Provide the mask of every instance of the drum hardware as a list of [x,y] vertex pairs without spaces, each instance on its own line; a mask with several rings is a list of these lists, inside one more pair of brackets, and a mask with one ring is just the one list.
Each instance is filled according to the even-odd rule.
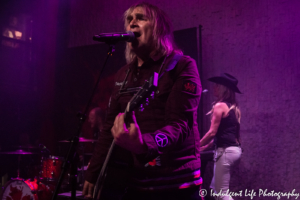
[[[17,176],[11,179],[3,185],[2,191],[0,191],[0,200],[15,199],[46,200],[50,200],[54,192],[55,187],[57,184],[64,158],[56,156],[50,155],[49,157],[50,151],[43,146],[39,147],[38,148],[33,146],[17,146],[19,149],[11,151],[0,152],[0,154],[16,155],[18,160],[17,163]],[[35,168],[27,166],[28,169],[34,170],[35,174],[30,178],[25,180],[20,172],[22,160],[28,160],[24,158],[23,159],[22,155],[31,155],[33,154],[40,155],[34,160],[41,164],[35,165]],[[70,189],[70,174],[71,173],[67,172],[65,177],[60,191],[64,192]],[[94,142],[91,140],[87,140],[83,138],[80,142]],[[38,151],[40,147],[41,151]]]
[[[23,193],[24,199],[39,200],[41,199],[46,200],[50,200],[55,187],[57,185],[58,179],[60,175],[62,165],[64,161],[64,158],[56,156],[50,155],[50,151],[43,145],[38,147],[30,146],[15,146],[19,149],[12,151],[0,152],[0,154],[17,155],[18,159],[17,170],[17,174],[16,178],[12,178],[2,186],[5,186],[0,194],[0,200],[15,199],[19,199],[19,197],[13,197],[12,190],[22,196]],[[36,172],[27,179],[22,178],[22,174],[20,174],[21,162],[24,158],[23,159],[22,155],[31,155],[34,154],[39,154],[39,156],[34,160],[40,163],[33,166],[27,166],[27,168]],[[70,171],[68,171],[65,176],[62,186],[61,191],[69,190],[70,186]],[[82,138],[81,137],[79,142],[94,142],[97,140],[93,140]],[[79,180],[79,176],[75,175],[73,178],[77,179],[77,184],[78,183],[84,180]],[[82,179],[83,177],[84,169],[81,169],[82,175]],[[71,142],[66,140],[60,142]],[[39,147],[40,148],[42,150],[38,151]],[[27,195],[26,198],[24,195]]]
[[[86,142],[95,142],[98,140],[91,139],[87,139],[83,137],[79,137],[79,141],[77,141],[81,143]],[[67,139],[69,140],[63,140],[58,142],[71,142],[71,139]]]
[[[84,157],[90,155],[92,155],[92,153],[86,153],[82,152],[79,154],[83,156],[76,162],[80,162],[80,167],[79,167],[76,169],[74,168],[76,175],[71,177],[70,173],[68,173],[68,177],[70,181],[73,178],[77,179],[77,183],[80,188],[83,187],[85,179],[84,178],[84,174],[87,168],[87,166],[84,166]],[[91,143],[89,142],[94,143],[98,141],[95,139],[87,139],[83,137],[79,137],[79,143],[83,143],[83,144],[80,145],[84,145],[84,143]],[[60,142],[65,143],[72,142],[71,139],[67,139],[69,140],[62,140],[58,142]],[[76,153],[77,155],[78,157],[78,153]],[[70,171],[71,173],[71,169],[69,169]]]
[[0,154],[6,154],[11,155],[9,154],[14,155],[18,155],[18,159],[17,170],[17,178],[16,178],[17,180],[20,176],[20,167],[21,155],[25,155],[36,154],[38,153],[33,152],[25,151],[21,149],[18,149],[14,151],[4,152],[0,152]]

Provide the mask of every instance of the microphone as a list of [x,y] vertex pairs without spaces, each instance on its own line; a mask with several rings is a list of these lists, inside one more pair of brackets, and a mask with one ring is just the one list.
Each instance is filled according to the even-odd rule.
[[125,32],[127,33],[103,33],[98,35],[94,35],[93,38],[93,40],[100,42],[112,43],[114,42],[123,41],[132,42],[137,36],[138,38],[138,33],[134,33],[130,31]]

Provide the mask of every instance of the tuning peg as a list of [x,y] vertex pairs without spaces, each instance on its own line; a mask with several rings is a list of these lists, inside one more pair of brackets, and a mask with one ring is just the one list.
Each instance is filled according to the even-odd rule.
[[142,112],[144,109],[143,104],[141,104],[139,108],[140,109],[138,110]]
[[149,98],[146,98],[145,103],[147,107],[149,104]]

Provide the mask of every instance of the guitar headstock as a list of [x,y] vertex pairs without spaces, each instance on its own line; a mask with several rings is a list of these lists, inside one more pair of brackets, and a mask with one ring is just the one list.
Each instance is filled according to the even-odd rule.
[[141,107],[148,97],[152,95],[156,89],[157,88],[158,80],[158,73],[154,72],[154,75],[150,77],[150,79],[145,81],[144,85],[138,91],[132,98],[128,103],[127,106],[125,113],[125,117],[126,115],[126,113],[131,112],[138,107]]

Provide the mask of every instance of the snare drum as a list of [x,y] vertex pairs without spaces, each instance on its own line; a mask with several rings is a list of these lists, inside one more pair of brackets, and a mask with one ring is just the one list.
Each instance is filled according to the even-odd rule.
[[46,185],[42,183],[38,183],[36,179],[33,181],[28,180],[24,181],[23,179],[15,179],[7,182],[4,187],[2,191],[1,198],[1,200],[51,200],[55,187],[51,185]]

